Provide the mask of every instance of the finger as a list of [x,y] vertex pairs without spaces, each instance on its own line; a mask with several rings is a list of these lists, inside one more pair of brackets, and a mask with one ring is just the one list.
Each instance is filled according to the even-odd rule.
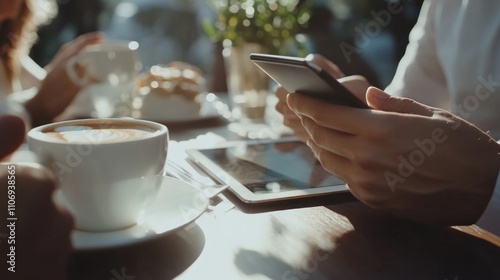
[[309,59],[310,59],[318,66],[335,78],[338,79],[345,76],[345,75],[338,66],[323,56],[319,54],[312,54]]
[[382,173],[380,172],[367,172],[347,159],[323,149],[312,142],[306,143],[309,145],[315,155],[321,163],[324,169],[342,179],[347,185],[351,193],[358,199],[368,205],[376,208],[387,207],[388,204],[392,195],[392,191],[388,186],[383,183],[378,182]]
[[[324,179],[327,178],[330,174],[329,172],[325,170],[322,166],[314,166],[310,175],[309,182],[310,185],[313,186],[320,186]],[[313,164],[318,165],[320,165],[320,163],[321,162],[317,161]]]
[[286,96],[287,96],[289,92],[285,89],[282,87],[280,86],[276,88],[275,93],[278,99],[278,101],[275,106],[276,110],[282,114],[283,115],[289,114],[290,111],[286,102]]
[[284,88],[282,86],[278,86],[275,91],[276,96],[278,97],[279,101],[282,101],[286,103],[286,97],[289,92]]
[[283,122],[286,126],[293,129],[295,133],[295,134],[300,133],[308,138],[309,138],[309,135],[305,128],[303,127],[301,119],[296,118],[298,119],[284,119]]
[[16,116],[10,115],[4,115],[0,117],[0,160],[6,156],[14,152],[23,142],[25,138],[26,129],[24,121],[20,118]]
[[289,107],[285,102],[280,109],[282,111],[280,112],[285,118],[286,119],[300,121],[300,119],[298,115],[291,109]]
[[349,76],[341,78],[338,81],[352,93],[359,99],[365,103],[367,103],[366,99],[366,95],[367,89],[371,86],[369,82],[362,76],[357,75],[353,76]]
[[275,107],[276,111],[282,114],[283,114],[284,107],[285,105],[279,102],[275,105]]
[[287,126],[292,128],[296,130],[297,129],[301,129],[305,131],[305,129],[303,126],[302,122],[302,118],[301,118],[294,113],[294,112],[289,109],[286,109],[291,111],[290,115],[294,114],[293,115],[292,117],[286,117],[283,119],[283,123]]
[[367,91],[366,99],[368,103],[372,108],[384,111],[402,113],[419,115],[433,117],[433,112],[432,108],[417,102],[411,99],[391,96],[379,89],[374,87],[370,87]]
[[280,100],[276,103],[275,108],[279,113],[283,114],[285,109],[286,108],[289,106],[285,103],[287,102],[281,101]]
[[92,33],[87,33],[79,36],[75,39],[64,45],[65,51],[69,52],[66,54],[70,56],[76,55],[79,52],[85,47],[91,45],[99,43],[104,38],[104,34],[101,32],[90,32]]
[[355,137],[354,135],[330,129],[317,125],[312,119],[305,117],[302,120],[302,124],[305,129],[309,135],[310,141],[314,142],[314,144],[321,148],[326,150],[339,156],[347,158],[351,158],[350,153],[351,151],[359,149],[359,147],[356,147],[354,141]]
[[27,213],[34,211],[39,207],[41,209],[49,207],[53,204],[52,200],[52,196],[55,190],[57,182],[54,174],[48,169],[42,165],[30,163],[16,163],[16,183],[19,187],[19,197],[24,198],[17,202],[19,215],[28,215]]
[[349,166],[351,166],[350,161],[346,158],[330,152],[327,150],[320,147],[311,141],[307,141],[307,144],[311,149],[315,156],[319,161],[325,170],[331,173],[340,178],[346,182],[350,181],[349,180]]
[[75,42],[75,46],[79,46],[81,47],[89,44],[90,43],[94,43],[103,40],[104,36],[104,33],[100,32],[91,32],[80,35],[76,38],[74,42]]
[[287,97],[287,103],[291,110],[300,116],[305,116],[310,118],[315,121],[318,125],[352,134],[363,134],[367,132],[370,132],[377,127],[377,122],[381,121],[381,117],[376,116],[379,115],[378,111],[366,109],[360,109],[328,103],[303,95],[296,93],[290,93]]

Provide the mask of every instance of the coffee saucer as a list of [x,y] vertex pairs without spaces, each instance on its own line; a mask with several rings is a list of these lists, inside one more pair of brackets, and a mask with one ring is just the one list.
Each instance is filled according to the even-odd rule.
[[156,238],[181,228],[189,224],[199,217],[206,209],[208,205],[208,199],[204,194],[187,183],[170,177],[164,177],[157,196],[151,208],[147,210],[137,224],[131,227],[121,230],[105,232],[89,232],[77,230],[73,230],[71,237],[74,250],[90,250],[117,247],[137,243]]

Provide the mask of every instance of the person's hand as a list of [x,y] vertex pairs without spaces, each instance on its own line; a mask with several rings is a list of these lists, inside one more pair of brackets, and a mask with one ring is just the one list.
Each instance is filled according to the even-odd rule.
[[[69,236],[72,225],[72,220],[68,213],[58,208],[52,201],[52,195],[56,185],[55,175],[46,168],[38,164],[20,163],[0,163],[0,206],[14,205],[12,216],[6,211],[1,211],[0,219],[7,222],[7,235],[0,238],[0,251],[6,254],[11,254],[11,246],[14,246],[15,262],[15,275],[21,279],[39,278],[46,279],[64,279],[65,265],[71,251]],[[25,136],[25,126],[23,120],[18,117],[9,115],[2,115],[0,121],[0,160],[15,151],[24,140]],[[16,220],[7,220],[8,217],[16,217]],[[6,267],[11,267],[8,262]],[[11,257],[7,256],[9,261]]]
[[[370,85],[364,77],[360,76],[353,76],[345,77],[341,70],[335,64],[319,54],[314,54],[312,57],[312,61],[323,69],[333,77],[335,78],[358,97],[362,100],[365,100],[365,94],[366,90]],[[305,142],[308,138],[308,134],[302,125],[299,118],[289,107],[286,102],[286,97],[289,92],[281,86],[278,86],[275,91],[276,96],[278,97],[278,101],[275,106],[276,110],[283,115],[283,122],[287,127],[291,128],[295,136],[296,136],[301,140]]]
[[[13,263],[7,263],[6,269],[14,265],[16,279],[65,279],[66,264],[72,251],[70,239],[70,232],[73,226],[72,218],[68,213],[60,209],[53,203],[52,198],[56,183],[54,174],[46,168],[38,164],[23,163],[10,164],[0,163],[0,173],[1,205],[16,205],[12,212],[2,211],[1,219],[7,222],[7,237],[0,239],[1,253],[15,255]],[[17,220],[7,220],[8,217],[15,217]],[[8,196],[8,191],[13,191],[11,197]],[[8,256],[8,262],[12,258]]]
[[283,115],[283,124],[291,129],[292,129],[294,135],[301,141],[306,142],[308,138],[307,130],[302,126],[300,118],[289,108],[286,102],[286,96],[290,93],[281,86],[278,86],[275,91],[275,95],[278,97],[278,101],[275,106],[276,110]]
[[10,115],[2,115],[0,118],[0,161],[15,151],[23,142],[25,138],[25,126],[24,121],[20,118],[16,116]]
[[446,111],[421,104],[409,99],[392,97],[377,88],[370,88],[366,96],[368,103],[373,109],[358,109],[323,103],[314,99],[294,93],[288,95],[287,102],[291,109],[299,115],[309,136],[307,143],[325,168],[345,181],[351,191],[359,200],[372,207],[402,217],[421,222],[440,225],[450,225],[469,224],[476,222],[486,207],[492,194],[500,165],[500,146],[490,136],[466,121]]
[[97,32],[95,33],[88,33],[80,36],[64,45],[58,52],[50,64],[46,66],[47,76],[42,82],[36,96],[26,103],[26,107],[36,125],[50,122],[53,118],[62,113],[75,97],[81,88],[72,81],[68,75],[66,69],[66,65],[69,59],[75,56],[87,46],[96,44],[102,41],[103,37],[102,33]]

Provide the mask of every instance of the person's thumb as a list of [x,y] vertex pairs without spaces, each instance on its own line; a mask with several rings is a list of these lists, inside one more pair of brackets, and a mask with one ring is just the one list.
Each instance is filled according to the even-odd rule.
[[379,89],[374,87],[371,87],[367,89],[366,98],[368,105],[374,109],[391,112],[392,112],[421,115],[426,116],[432,116],[433,114],[432,110],[427,106],[417,102],[411,99],[399,97],[392,96]]

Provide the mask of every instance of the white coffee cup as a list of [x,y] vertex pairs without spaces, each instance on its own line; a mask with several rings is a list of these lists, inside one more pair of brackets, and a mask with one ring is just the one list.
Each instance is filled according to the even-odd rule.
[[82,87],[90,96],[96,111],[95,117],[100,117],[102,118],[114,116],[114,109],[116,105],[123,102],[127,102],[129,97],[131,97],[134,86],[135,80],[141,68],[141,64],[137,50],[138,46],[137,42],[131,42],[127,43],[107,43],[89,46],[76,56],[70,59],[66,66],[68,75],[74,83]]
[[[137,51],[138,45],[135,41],[128,43],[107,43],[89,46],[77,55],[69,60],[67,64],[67,69],[69,77],[77,84],[83,87],[93,83],[107,83],[113,85],[128,81],[136,77],[141,67],[141,65]],[[78,75],[77,66],[83,67],[84,70],[82,75]]]
[[87,119],[58,122],[34,128],[28,132],[28,144],[30,149],[37,154],[48,159],[48,165],[58,177],[60,191],[63,203],[75,219],[75,227],[80,230],[91,231],[111,231],[133,226],[152,202],[158,190],[161,176],[167,156],[168,130],[164,125],[153,122],[128,118],[112,118],[110,119]]

